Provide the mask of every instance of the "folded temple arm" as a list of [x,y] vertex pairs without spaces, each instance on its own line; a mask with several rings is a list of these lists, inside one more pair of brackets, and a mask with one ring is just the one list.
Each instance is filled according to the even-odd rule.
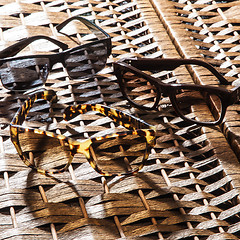
[[64,118],[65,120],[69,120],[79,115],[79,114],[83,114],[89,111],[96,111],[100,113],[105,116],[109,117],[119,124],[130,130],[141,129],[147,129],[154,128],[153,126],[140,119],[121,111],[114,108],[113,108],[99,104],[82,104],[80,105],[76,105],[70,106],[66,108],[64,114]]
[[35,36],[24,39],[6,48],[1,51],[0,52],[0,58],[6,58],[15,56],[18,53],[23,49],[33,42],[40,39],[44,39],[49,41],[53,43],[58,46],[64,50],[68,49],[68,45],[50,37],[42,35],[37,35],[39,36]]
[[229,85],[232,84],[228,82],[212,65],[204,61],[196,59],[166,58],[134,58],[132,59],[124,59],[123,61],[129,62],[129,64],[135,67],[140,70],[173,70],[182,65],[196,65],[201,66],[207,68],[210,72],[216,76],[221,84],[225,85]]

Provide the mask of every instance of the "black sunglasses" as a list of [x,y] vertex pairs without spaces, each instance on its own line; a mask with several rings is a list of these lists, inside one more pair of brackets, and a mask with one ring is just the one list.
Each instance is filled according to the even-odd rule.
[[[234,87],[231,89],[226,89],[223,87],[217,87],[206,85],[167,83],[160,77],[154,77],[143,71],[149,71],[154,70],[161,71],[173,70],[182,65],[193,65],[203,67],[209,71],[208,77],[215,77],[223,85],[231,85],[213,66],[204,61],[193,59],[163,59],[139,58],[137,59],[126,59],[113,64],[115,74],[117,77],[121,92],[126,99],[134,106],[140,109],[153,110],[157,110],[160,108],[166,108],[172,105],[179,117],[193,124],[206,125],[204,126],[220,124],[223,121],[227,107],[235,103],[239,100],[240,92],[240,87]],[[204,113],[204,108],[206,105],[211,109],[214,116]],[[161,97],[169,97],[170,101],[168,101]]]
[[[104,68],[108,57],[111,53],[112,46],[110,36],[102,29],[96,25],[84,18],[79,16],[75,16],[68,19],[62,23],[56,26],[57,31],[61,31],[68,23],[74,20],[78,20],[82,25],[80,29],[85,34],[93,35],[90,42],[73,48],[68,48],[68,45],[47,36],[34,36],[20,41],[8,47],[0,52],[0,75],[3,86],[7,89],[14,91],[24,91],[44,85],[47,79],[48,73],[52,69],[53,65],[59,62],[63,64],[67,71],[70,78],[75,79],[85,77],[90,77],[92,76]],[[63,50],[59,53],[51,54],[31,55],[25,56],[14,56],[31,43],[40,39],[45,39],[55,44]],[[71,39],[71,36],[65,34]]]

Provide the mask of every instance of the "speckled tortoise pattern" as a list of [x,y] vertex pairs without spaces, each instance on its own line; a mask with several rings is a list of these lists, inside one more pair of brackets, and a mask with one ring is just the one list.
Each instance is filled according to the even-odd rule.
[[[78,153],[84,154],[91,166],[99,173],[105,176],[122,175],[137,173],[145,164],[151,150],[154,146],[156,142],[155,131],[155,127],[147,123],[140,119],[123,112],[119,110],[98,104],[87,104],[75,105],[67,107],[64,112],[63,117],[65,120],[69,120],[77,116],[77,115],[85,113],[89,111],[96,111],[104,115],[109,117],[119,124],[130,130],[128,131],[120,132],[99,137],[93,137],[83,141],[84,142],[77,141],[69,137],[51,132],[38,129],[28,128],[21,126],[25,120],[31,108],[36,100],[43,99],[52,102],[57,102],[57,97],[54,91],[44,91],[35,94],[29,97],[20,108],[13,119],[10,124],[10,131],[11,139],[20,157],[27,166],[32,168],[45,175],[64,172],[69,166],[75,154]],[[136,169],[132,169],[122,173],[118,173],[109,171],[103,171],[97,164],[91,151],[91,145],[100,143],[104,139],[104,144],[112,139],[116,139],[121,138],[124,145],[125,138],[130,137],[129,136],[144,138],[146,149],[140,149],[140,151],[144,151],[143,157],[140,163],[136,163],[138,164]],[[70,158],[66,160],[65,166],[59,169],[49,170],[39,168],[33,164],[22,150],[22,146],[19,140],[19,135],[22,133],[31,133],[41,138],[43,135],[51,139],[58,139],[62,146],[67,146]],[[138,153],[139,152],[130,152],[130,156]],[[136,146],[140,146],[137,142]]]

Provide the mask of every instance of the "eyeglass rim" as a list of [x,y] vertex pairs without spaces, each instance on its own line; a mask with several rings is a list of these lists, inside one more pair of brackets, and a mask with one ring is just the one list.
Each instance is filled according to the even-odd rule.
[[[226,111],[227,107],[238,101],[239,97],[238,91],[240,91],[240,87],[235,88],[231,89],[227,89],[220,87],[211,86],[205,85],[183,84],[178,84],[163,83],[158,79],[145,73],[142,71],[128,64],[125,61],[121,60],[113,63],[114,71],[118,81],[120,89],[124,97],[134,106],[140,109],[151,110],[157,110],[158,104],[160,100],[161,94],[160,87],[165,88],[164,94],[168,95],[173,104],[174,109],[179,116],[183,119],[191,123],[200,125],[205,126],[215,125],[219,124],[223,121]],[[213,93],[218,96],[221,101],[222,105],[222,111],[220,116],[217,121],[209,122],[204,122],[186,118],[179,110],[178,106],[174,97],[174,93],[175,89],[182,89],[182,88],[200,91],[207,91]],[[157,97],[156,101],[152,107],[148,107],[140,105],[131,100],[126,93],[123,81],[121,71],[127,70],[138,74],[142,76],[152,84],[154,85],[157,91]]]
[[[44,92],[39,92],[30,96],[18,110],[10,124],[10,136],[13,143],[20,157],[25,164],[29,167],[33,169],[42,174],[47,175],[57,173],[61,173],[67,170],[67,169],[71,163],[72,159],[77,151],[78,146],[85,143],[89,142],[89,146],[94,143],[100,140],[120,136],[135,135],[144,136],[146,140],[146,150],[142,162],[137,170],[120,174],[114,174],[101,171],[95,163],[93,159],[89,158],[88,155],[81,151],[80,153],[84,154],[93,169],[104,176],[126,175],[133,174],[141,170],[145,163],[148,157],[151,150],[155,146],[156,136],[155,127],[147,123],[146,122],[146,126],[150,126],[150,129],[136,129],[127,131],[123,131],[111,134],[107,134],[100,137],[92,137],[82,142],[77,141],[72,138],[60,134],[56,134],[52,132],[33,128],[29,128],[21,126],[21,125],[26,118],[28,113],[35,101],[39,99],[43,99],[52,102],[56,102],[56,93],[53,91],[42,91]],[[55,171],[51,171],[40,169],[35,166],[28,161],[25,157],[21,148],[21,144],[19,142],[19,130],[26,132],[32,132],[50,137],[56,138],[63,141],[68,143],[72,148],[70,148],[71,156],[66,165],[61,169]],[[125,113],[119,110],[102,105],[98,104],[81,104],[90,106],[97,105],[102,106],[114,111],[120,112],[125,115]],[[148,140],[147,135],[152,136],[153,140]],[[135,117],[127,114],[128,117],[133,117],[133,119],[137,120],[139,119]],[[140,119],[140,126],[145,122]]]

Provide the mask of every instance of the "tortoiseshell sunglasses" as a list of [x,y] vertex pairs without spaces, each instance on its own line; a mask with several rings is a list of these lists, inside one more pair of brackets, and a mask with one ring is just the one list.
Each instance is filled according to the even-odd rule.
[[[111,53],[111,37],[101,28],[84,18],[79,16],[74,16],[56,26],[57,31],[65,35],[76,42],[71,33],[70,35],[61,32],[64,27],[72,21],[77,20],[78,34],[85,43],[76,47],[70,48],[64,43],[55,39],[45,36],[33,36],[20,41],[8,47],[0,52],[0,76],[2,84],[5,88],[14,91],[24,91],[39,87],[45,84],[50,70],[51,70],[56,63],[61,63],[66,69],[70,78],[72,79],[87,78],[91,77],[104,68],[108,57]],[[60,52],[49,54],[41,54],[22,56],[15,56],[23,49],[33,42],[40,39],[44,39],[49,41],[61,48]]]
[[[172,76],[166,73],[166,71],[175,69],[183,65],[187,66],[204,67],[204,71],[208,70],[208,73],[204,75],[210,80],[214,78],[219,81],[222,85],[231,85],[213,66],[204,61],[193,59],[172,59],[168,58],[164,59],[142,58],[137,58],[135,59],[124,59],[114,63],[114,71],[117,77],[120,88],[123,95],[132,105],[140,109],[153,110],[163,109],[172,106],[179,117],[192,124],[197,124],[205,126],[220,124],[223,120],[226,112],[227,107],[239,101],[240,91],[240,87],[234,87],[231,89],[226,89],[222,87],[217,87],[206,85],[189,84],[167,83]],[[204,112],[204,106],[207,106],[212,110],[213,116]],[[157,70],[156,77],[151,75],[147,71],[153,71]],[[169,97],[169,101],[162,97]],[[162,78],[167,75],[167,79]]]
[[66,170],[70,165],[75,154],[78,153],[84,154],[91,166],[99,173],[105,176],[132,174],[139,171],[144,165],[148,157],[151,150],[154,146],[156,142],[155,137],[155,127],[147,123],[142,120],[116,109],[98,104],[86,104],[70,106],[65,109],[63,116],[64,120],[70,120],[81,114],[91,111],[95,111],[110,118],[121,125],[128,129],[128,131],[119,132],[98,137],[93,137],[83,141],[78,141],[62,135],[58,135],[52,132],[38,129],[28,128],[21,126],[26,118],[29,111],[36,100],[41,99],[49,101],[56,101],[56,94],[52,91],[44,91],[35,94],[28,98],[18,111],[10,124],[10,131],[11,139],[18,153],[25,164],[41,173],[46,174],[60,173]]

